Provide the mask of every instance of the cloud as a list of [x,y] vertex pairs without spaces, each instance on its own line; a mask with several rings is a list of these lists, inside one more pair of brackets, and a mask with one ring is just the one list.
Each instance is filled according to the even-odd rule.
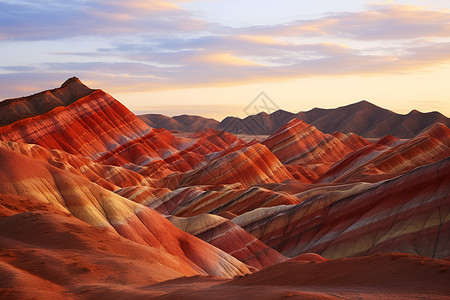
[[0,0],[0,39],[7,40],[49,40],[91,35],[114,36],[132,34],[152,34],[183,33],[202,30],[207,27],[207,23],[195,18],[188,12],[180,8],[171,2],[160,0],[139,0],[125,1],[113,0],[109,1],[103,0],[84,1],[66,0],[61,5],[60,1],[47,1],[43,2],[29,1],[13,4]]
[[129,92],[212,86],[224,86],[318,76],[369,75],[393,73],[398,74],[424,70],[450,62],[450,16],[449,11],[437,11],[409,5],[373,5],[363,12],[331,14],[314,20],[301,20],[288,24],[239,28],[233,28],[200,20],[193,14],[181,9],[172,1],[154,0],[110,1],[102,0],[86,1],[68,0],[62,5],[57,1],[36,2],[24,1],[14,4],[0,1],[0,39],[21,41],[26,44],[28,40],[51,40],[68,39],[72,37],[98,35],[110,40],[109,45],[89,52],[78,52],[75,46],[71,51],[55,49],[43,56],[51,59],[33,64],[0,66],[0,88],[3,97],[20,96],[24,93],[53,87],[69,77],[76,75],[94,87],[102,88],[110,92]]
[[301,20],[288,24],[272,26],[253,27],[248,29],[248,33],[259,34],[266,34],[278,36],[333,37],[361,40],[387,40],[398,39],[402,40],[407,39],[429,37],[450,37],[450,11],[429,10],[423,7],[410,5],[372,4],[367,11],[346,13],[331,14],[322,18],[310,20]]
[[[145,61],[137,62],[122,62],[48,63],[40,66],[39,74],[34,80],[32,75],[37,73],[35,69],[17,68],[9,68],[15,71],[14,75],[1,75],[0,88],[5,92],[15,90],[24,91],[32,81],[37,86],[48,86],[47,82],[54,80],[59,84],[67,78],[75,75],[83,79],[87,84],[104,89],[112,93],[138,92],[195,87],[238,85],[259,82],[268,82],[296,78],[303,78],[315,76],[327,76],[393,74],[398,74],[414,72],[435,66],[450,61],[450,42],[445,43],[433,43],[409,48],[400,55],[369,55],[360,51],[333,44],[318,44],[296,45],[296,48],[307,52],[317,57],[305,59],[301,56],[296,56],[296,51],[288,51],[291,45],[286,45],[287,49],[278,48],[278,58],[274,60],[272,65],[267,65],[256,63],[248,63],[248,60],[240,59],[237,54],[243,55],[248,53],[241,48],[221,55],[223,49],[210,49],[204,53],[198,53],[194,51],[188,55],[182,51],[178,53],[170,53],[170,59],[163,57],[158,63],[165,64],[172,60],[178,64],[170,67],[159,67]],[[24,88],[23,82],[27,82]]]

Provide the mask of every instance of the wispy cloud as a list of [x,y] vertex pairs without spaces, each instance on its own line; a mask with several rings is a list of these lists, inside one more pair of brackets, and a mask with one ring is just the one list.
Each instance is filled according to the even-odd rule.
[[171,2],[162,0],[137,0],[127,1],[113,0],[109,1],[101,0],[83,1],[73,0],[65,1],[26,1],[13,4],[8,2],[0,1],[0,40],[49,40],[91,35],[112,36],[136,34],[146,34],[163,35],[171,33],[184,33],[192,31],[197,31],[207,28],[207,23],[194,17],[188,12],[181,9]]
[[251,27],[249,32],[265,35],[267,34],[278,36],[331,37],[336,37],[360,40],[388,40],[397,39],[402,40],[415,38],[432,37],[450,37],[450,10],[443,11],[429,10],[423,7],[410,5],[375,4],[368,6],[368,10],[360,12],[342,13],[328,15],[322,18],[310,20],[301,20],[288,24],[282,24],[274,26]]
[[21,41],[26,45],[27,41],[68,39],[83,36],[100,36],[110,38],[109,46],[98,48],[94,51],[61,51],[57,49],[45,55],[52,58],[32,65],[8,65],[5,61],[0,68],[0,88],[5,96],[37,87],[44,87],[49,82],[76,75],[88,82],[113,92],[130,92],[208,86],[220,86],[328,75],[368,75],[388,73],[405,73],[430,68],[450,62],[450,12],[433,10],[411,5],[371,5],[361,12],[331,14],[312,20],[300,20],[288,24],[234,28],[204,21],[192,13],[179,8],[174,1],[157,0],[109,1],[103,0],[85,1],[69,0],[62,5],[56,1],[46,3],[26,1],[15,4],[0,1],[0,38],[6,43],[10,40]]

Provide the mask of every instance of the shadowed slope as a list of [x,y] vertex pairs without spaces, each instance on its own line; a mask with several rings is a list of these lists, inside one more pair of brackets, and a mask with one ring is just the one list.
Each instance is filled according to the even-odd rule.
[[244,277],[228,280],[200,277],[175,279],[141,288],[129,289],[117,288],[112,290],[99,285],[95,286],[84,294],[92,298],[107,298],[114,297],[118,299],[133,297],[139,298],[172,299],[280,299],[288,298],[299,299],[435,299],[447,299],[450,291],[448,286],[450,265],[448,261],[431,259],[401,254],[381,254],[365,257],[334,260],[323,262],[296,262],[290,261],[272,266],[259,272]]
[[450,289],[447,284],[450,279],[450,262],[446,261],[401,254],[379,254],[369,256],[347,259],[340,259],[315,263],[292,262],[290,261],[267,268],[257,273],[241,278],[236,279],[228,283],[227,286],[252,286],[293,287],[321,287],[325,291],[330,287],[343,287],[342,293],[347,288],[352,291],[363,294],[355,295],[350,298],[380,297],[383,293],[389,298],[396,298],[397,294],[401,298],[414,298],[421,294],[427,298],[437,298],[448,295]]

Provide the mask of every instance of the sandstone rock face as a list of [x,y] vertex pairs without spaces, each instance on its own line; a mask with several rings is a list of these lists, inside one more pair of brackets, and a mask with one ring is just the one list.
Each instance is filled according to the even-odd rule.
[[406,252],[430,257],[443,258],[450,256],[450,251],[448,247],[450,232],[450,157],[436,163],[425,166],[393,179],[372,184],[364,183],[349,185],[344,190],[336,190],[335,187],[309,190],[298,196],[306,200],[302,204],[273,208],[258,209],[234,218],[233,221],[251,233],[269,246],[290,257],[306,252],[315,252],[327,258],[345,257],[380,252]]
[[[210,299],[256,295],[273,299],[292,295],[283,286],[295,287],[294,294],[300,297],[368,297],[376,289],[379,297],[395,294],[404,298],[429,296],[431,288],[436,298],[448,294],[441,282],[447,282],[450,241],[450,130],[444,123],[435,123],[409,139],[398,139],[391,135],[369,141],[353,133],[323,133],[314,126],[281,112],[257,117],[274,129],[277,122],[287,121],[271,136],[249,142],[230,133],[201,126],[205,120],[189,116],[177,118],[177,122],[191,128],[202,129],[195,132],[178,132],[151,128],[114,98],[101,90],[90,89],[73,77],[56,89],[31,96],[0,102],[0,271],[2,292],[7,297],[102,298],[195,297]],[[349,281],[360,285],[356,291],[347,292],[341,277],[344,267]],[[400,269],[405,281],[391,275]],[[404,289],[396,290],[386,283],[395,282]],[[385,274],[386,282],[369,274]],[[408,286],[415,286],[414,294],[408,294]],[[303,290],[308,282],[316,284],[307,288],[311,293]],[[359,278],[362,269],[367,270],[367,276]],[[416,271],[417,277],[406,275]],[[400,252],[411,254],[381,254]],[[256,274],[230,280],[251,273]]]
[[43,114],[17,121],[9,125],[0,128],[0,134],[1,140],[36,144],[52,149],[59,149],[74,154],[78,154],[95,159],[102,155],[133,139],[143,136],[149,132],[150,128],[119,102],[101,90],[98,90],[66,106],[59,106]]
[[348,154],[371,143],[366,140],[354,134],[345,135],[338,133],[331,135],[322,133],[314,127],[298,119],[293,119],[272,135],[260,142],[271,150],[281,162],[289,166],[289,169],[295,178],[304,182],[314,182],[321,175],[325,172],[335,163],[343,158]]
[[256,184],[274,182],[280,182],[293,178],[287,170],[274,155],[264,145],[256,144],[231,153],[215,160],[196,170],[188,173],[183,176],[179,182],[179,186],[187,186],[205,184],[215,185],[218,184],[225,184],[240,183],[245,187],[249,187]]
[[429,164],[446,158],[450,156],[450,129],[441,123],[436,123],[426,129],[414,138],[402,143],[397,142],[388,147],[386,144],[386,139],[382,140],[374,145],[367,146],[359,151],[354,152],[336,165],[318,180],[320,182],[349,182],[364,181],[375,182],[400,175],[412,170],[417,167]]
[[242,263],[216,248],[211,246],[176,228],[162,216],[153,210],[106,190],[84,178],[68,173],[50,165],[7,150],[1,149],[0,154],[0,178],[2,182],[0,189],[0,194],[26,196],[34,199],[40,203],[49,204],[62,212],[67,213],[89,224],[109,232],[120,235],[139,244],[146,245],[164,252],[173,259],[180,260],[191,267],[191,272],[216,276],[231,277],[249,272],[248,268]]
[[239,260],[253,267],[258,270],[286,260],[288,259],[273,249],[267,246],[243,229],[229,220],[216,215],[203,214],[193,217],[186,218],[172,217],[168,218],[173,224],[184,231],[189,233],[211,244],[233,256]]

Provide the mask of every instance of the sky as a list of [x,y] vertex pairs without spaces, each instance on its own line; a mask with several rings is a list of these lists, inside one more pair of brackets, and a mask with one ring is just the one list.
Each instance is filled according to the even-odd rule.
[[262,91],[271,101],[271,109],[282,109],[293,112],[306,111],[315,107],[333,108],[364,100],[405,115],[414,108],[423,112],[438,111],[450,117],[450,0],[367,1],[345,0],[340,1],[328,0],[309,1],[303,0],[126,0],[0,0],[0,99],[20,97],[60,86],[66,79],[75,76],[91,88],[99,88],[109,93],[137,114],[159,113],[171,116],[183,114],[202,115],[220,120],[229,115],[242,117],[265,109],[260,105],[254,105]]

